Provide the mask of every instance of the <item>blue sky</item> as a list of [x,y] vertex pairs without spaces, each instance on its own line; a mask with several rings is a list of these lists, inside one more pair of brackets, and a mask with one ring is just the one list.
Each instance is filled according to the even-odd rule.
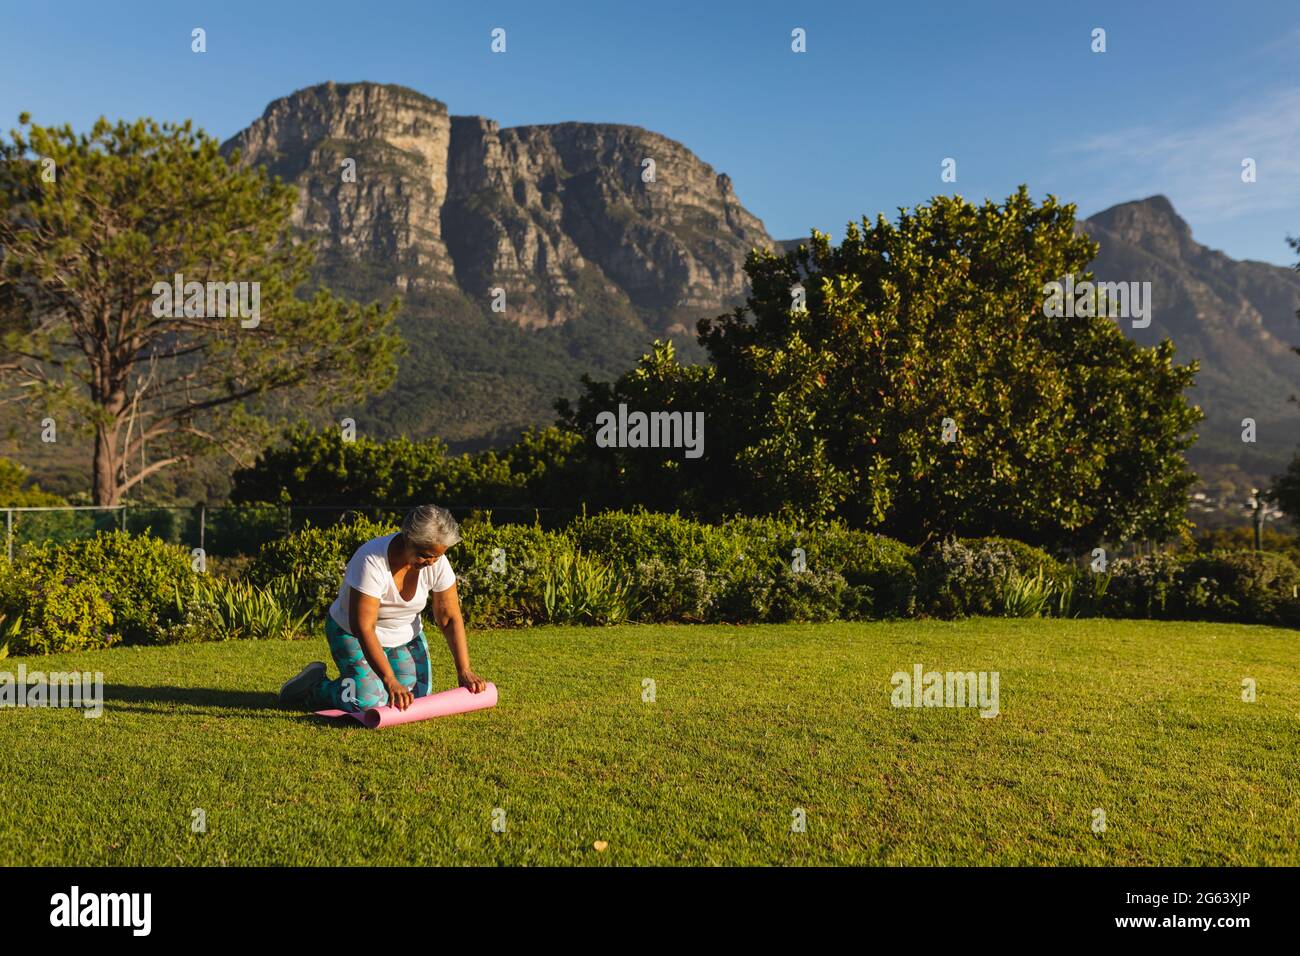
[[[453,114],[484,114],[509,125],[577,120],[637,124],[677,139],[733,181],[739,197],[777,239],[804,235],[814,226],[840,238],[846,221],[915,204],[941,192],[1002,199],[1023,181],[1040,198],[1050,192],[1077,204],[1082,216],[1126,200],[1164,192],[1190,224],[1197,239],[1236,257],[1292,264],[1285,237],[1300,232],[1300,6],[1295,0],[1250,2],[946,2],[769,3],[758,0],[556,3],[316,2],[18,2],[3,0],[0,11],[0,129],[10,129],[24,108],[39,122],[87,127],[97,116],[190,119],[223,140],[258,116],[270,100],[318,82],[369,80],[404,84],[446,102]],[[791,53],[789,35],[795,26],[807,30],[808,53]],[[507,30],[507,54],[488,52],[493,27]],[[190,52],[190,30],[207,30],[208,53]],[[940,162],[957,159],[957,183],[940,182]],[[1257,160],[1258,182],[1240,181],[1245,156]],[[1090,52],[1094,27],[1107,30],[1107,52]]]

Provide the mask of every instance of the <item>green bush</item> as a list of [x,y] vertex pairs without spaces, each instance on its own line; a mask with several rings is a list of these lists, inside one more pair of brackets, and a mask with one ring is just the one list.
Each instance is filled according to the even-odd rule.
[[283,579],[295,580],[296,596],[289,610],[295,613],[311,615],[313,620],[322,620],[338,594],[348,561],[362,544],[373,538],[393,533],[399,529],[394,526],[358,517],[351,521],[327,527],[310,526],[265,544],[247,569],[247,582],[257,587],[266,588]]
[[[240,505],[207,509],[205,519],[206,525],[204,537],[206,549],[210,556],[253,555],[262,547],[284,535],[286,524],[286,511],[284,506],[264,503],[248,503]],[[192,537],[197,540],[198,520],[196,516],[192,520]]]
[[1003,580],[1003,603],[1002,612],[1006,617],[1033,618],[1047,616],[1054,608],[1054,602],[1058,593],[1058,586],[1040,569],[1032,575],[1021,574],[1013,571]]
[[1095,572],[1088,566],[1073,568],[1073,572],[1061,583],[1055,596],[1053,614],[1060,617],[1097,617],[1103,615],[1113,574],[1102,572]]
[[917,557],[918,605],[923,612],[941,617],[958,617],[968,615],[993,615],[1006,613],[1008,581],[1021,581],[1041,575],[1045,588],[1067,580],[1070,574],[1069,570],[1043,551],[1008,539],[990,537],[977,539],[948,539]]
[[117,527],[118,517],[116,512],[106,510],[100,511],[14,512],[13,541],[16,558],[24,550],[44,544],[60,544],[92,537],[97,533],[112,531]]
[[263,640],[293,639],[304,636],[314,628],[309,614],[293,611],[299,594],[299,583],[295,576],[287,575],[276,578],[269,587],[261,588],[244,581],[235,581],[207,575],[194,575],[187,588],[177,587],[175,593],[176,621],[163,635],[164,643],[173,643],[240,639]]
[[[923,552],[883,537],[831,523],[808,525],[777,518],[741,518],[710,527],[671,515],[640,513],[584,516],[559,532],[534,525],[493,525],[489,516],[464,522],[461,543],[449,553],[467,623],[479,627],[551,623],[820,621],[929,614],[950,618],[964,615],[1162,617],[1300,625],[1300,570],[1283,554],[1221,551],[1184,557],[1163,554],[1113,561],[1105,574],[1059,563],[1038,549],[1003,539],[948,539]],[[326,527],[310,527],[267,543],[254,558],[212,560],[212,574],[195,573],[188,550],[150,536],[114,531],[86,539],[28,547],[13,563],[0,559],[0,654],[45,653],[133,643],[292,638],[317,629],[337,593],[348,560],[362,543],[395,530],[390,524],[360,518]]]
[[778,518],[735,518],[721,525],[704,525],[678,515],[643,512],[608,512],[576,520],[567,530],[581,552],[600,556],[631,577],[637,594],[637,620],[705,621],[824,620],[839,617],[864,618],[906,615],[912,611],[917,586],[910,547],[875,534],[850,530],[838,522],[811,526]]
[[61,497],[41,489],[38,483],[32,482],[28,469],[19,463],[7,458],[0,458],[0,507],[47,507],[67,504]]
[[11,565],[6,561],[5,573],[0,581],[0,611],[8,625],[6,652],[16,654],[43,654],[108,647],[118,642],[120,637],[114,630],[114,616],[108,592],[88,574],[73,575],[50,571],[43,565]]
[[0,662],[9,656],[11,645],[17,650],[16,640],[23,625],[23,620],[21,616],[10,618],[4,614],[0,614]]
[[719,577],[705,618],[712,623],[755,623],[767,620],[770,612],[770,599],[775,581],[773,572],[753,561],[736,566],[727,574]]
[[1300,587],[1300,571],[1288,557],[1277,553],[1241,551],[1234,552],[1219,551],[1193,557],[1182,566],[1179,582],[1178,615],[1200,619],[1261,623],[1300,624],[1300,603],[1295,596]]
[[[842,605],[842,616],[848,619],[871,619],[912,616],[915,611],[918,588],[915,548],[878,534],[845,529],[838,534],[831,532],[828,558],[830,566],[839,568],[846,582]],[[837,554],[831,549],[842,549],[842,554]]]
[[673,514],[635,511],[631,512],[607,512],[575,519],[565,530],[577,549],[585,553],[598,555],[629,572],[642,563],[657,560],[670,567],[684,566],[711,569],[727,568],[745,551],[738,521],[723,525],[707,525]]
[[622,623],[632,615],[632,586],[610,566],[597,558],[580,553],[567,553],[559,556],[543,569],[543,604],[548,622],[596,625],[610,625]]
[[717,597],[732,569],[743,563],[746,542],[733,525],[709,526],[677,515],[640,510],[628,513],[610,512],[576,518],[564,531],[580,553],[598,557],[610,565],[614,573],[630,586],[634,619],[646,622],[674,621],[695,622],[719,619]]
[[637,563],[633,580],[635,589],[636,619],[647,622],[670,621],[688,623],[699,623],[708,620],[720,575],[681,560],[674,566],[658,558],[651,558]]
[[[134,536],[150,536],[171,544],[181,545],[188,530],[189,515],[185,510],[169,507],[131,506],[125,509],[121,520],[126,532]],[[198,545],[197,534],[197,522],[195,522],[195,535],[194,546]]]
[[769,613],[766,619],[775,622],[814,622],[839,619],[846,580],[840,572],[826,568],[810,569],[797,572],[783,566],[774,578],[768,598]]
[[1109,580],[1102,606],[1104,615],[1110,617],[1157,618],[1173,616],[1179,605],[1179,582],[1183,563],[1176,555],[1154,554],[1132,558],[1119,558],[1110,563],[1108,573]]
[[458,591],[463,614],[467,623],[480,627],[526,626],[547,619],[544,599],[547,568],[562,557],[573,557],[573,545],[565,535],[545,531],[537,525],[493,525],[487,521],[470,521],[461,526],[463,542],[449,552],[448,557],[457,575]]
[[174,599],[175,588],[194,577],[189,551],[151,536],[114,531],[85,539],[28,546],[5,581],[2,613],[24,616],[24,636],[19,642],[30,651],[47,652],[114,645],[159,643],[167,629],[177,620]]

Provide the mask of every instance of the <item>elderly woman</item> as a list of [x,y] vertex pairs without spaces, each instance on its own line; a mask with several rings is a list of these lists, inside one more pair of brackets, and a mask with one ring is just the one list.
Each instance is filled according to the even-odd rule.
[[281,705],[356,711],[389,704],[405,711],[416,697],[430,693],[430,664],[420,616],[432,592],[433,616],[445,638],[456,667],[459,685],[477,694],[487,685],[470,667],[465,630],[460,611],[454,573],[444,553],[461,540],[458,525],[449,510],[425,504],[408,512],[398,533],[377,537],[361,545],[350,559],[337,598],[329,609],[325,634],[340,677],[327,680],[325,663],[313,662],[282,686],[279,696]]

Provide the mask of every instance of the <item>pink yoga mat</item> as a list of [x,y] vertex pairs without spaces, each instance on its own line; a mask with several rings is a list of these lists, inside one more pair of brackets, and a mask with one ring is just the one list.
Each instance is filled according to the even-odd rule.
[[388,705],[356,712],[335,709],[316,711],[318,715],[328,717],[352,717],[368,728],[375,729],[494,707],[499,699],[497,689],[493,683],[488,682],[485,690],[476,694],[462,687],[418,698],[404,711]]

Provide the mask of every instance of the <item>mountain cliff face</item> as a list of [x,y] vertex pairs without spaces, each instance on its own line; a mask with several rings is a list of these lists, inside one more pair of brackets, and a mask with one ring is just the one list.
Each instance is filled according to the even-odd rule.
[[[1148,329],[1132,329],[1130,321],[1120,320],[1120,327],[1143,346],[1168,338],[1176,345],[1176,361],[1200,360],[1201,366],[1191,398],[1207,413],[1191,455],[1193,461],[1234,461],[1249,471],[1266,474],[1288,461],[1300,437],[1300,407],[1287,400],[1300,392],[1300,356],[1291,349],[1300,342],[1300,275],[1293,270],[1260,262],[1234,260],[1193,240],[1190,228],[1163,195],[1115,206],[1080,223],[1080,228],[1101,245],[1091,269],[1100,281],[1151,281],[1153,318]],[[1243,418],[1253,418],[1258,425],[1255,444],[1241,442]]]
[[[451,123],[445,105],[403,88],[361,84],[342,86],[327,84],[270,103],[260,119],[222,146],[225,152],[238,147],[245,164],[266,166],[271,173],[296,186],[300,195],[293,224],[318,241],[324,271],[341,260],[361,258],[384,263],[399,291],[417,283],[434,286],[452,283],[451,261],[442,235],[441,211],[447,195],[447,161]],[[344,182],[343,166],[346,159],[355,160],[356,182]]]
[[[745,295],[744,259],[751,247],[771,244],[761,222],[740,205],[729,181],[677,142],[635,126],[570,123],[501,129],[491,118],[449,115],[445,104],[403,87],[363,83],[346,85],[328,83],[270,103],[262,117],[222,147],[240,150],[245,163],[264,166],[298,189],[300,197],[295,225],[318,241],[322,275],[363,267],[401,293],[455,290],[486,309],[504,292],[503,317],[525,329],[561,325],[582,315],[585,300],[598,296],[625,302],[652,331],[683,331],[701,316],[721,311]],[[344,181],[343,168],[347,159],[355,160],[355,182]],[[654,162],[654,181],[642,181],[646,159]]]

